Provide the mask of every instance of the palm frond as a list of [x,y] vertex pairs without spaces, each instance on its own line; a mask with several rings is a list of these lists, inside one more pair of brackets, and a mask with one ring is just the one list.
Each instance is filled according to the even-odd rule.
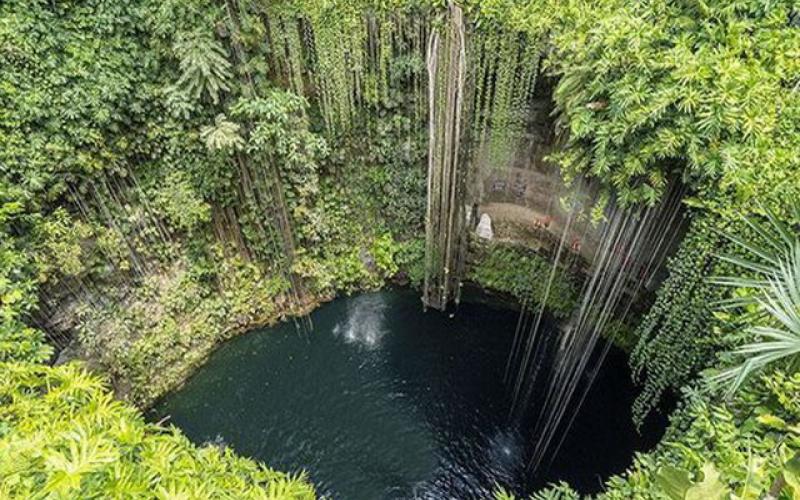
[[714,385],[729,385],[727,393],[732,394],[753,374],[782,361],[795,362],[800,354],[800,240],[796,239],[792,244],[787,246],[771,272],[757,279],[732,277],[716,278],[713,282],[725,286],[754,288],[758,293],[752,296],[751,300],[740,298],[729,299],[728,305],[740,305],[746,303],[755,303],[763,314],[762,323],[750,327],[747,332],[754,340],[733,350],[734,355],[745,359],[741,364],[724,370],[708,379]]
[[207,148],[212,151],[217,150],[240,150],[244,148],[245,142],[239,133],[241,128],[239,124],[229,121],[224,114],[220,114],[216,117],[214,126],[207,126],[202,128],[201,133],[201,137],[205,140]]

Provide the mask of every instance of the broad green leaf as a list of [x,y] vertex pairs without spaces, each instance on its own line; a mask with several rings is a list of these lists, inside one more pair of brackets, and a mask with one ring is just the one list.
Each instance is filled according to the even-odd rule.
[[720,475],[712,463],[706,463],[703,467],[702,471],[703,479],[692,486],[686,491],[685,500],[727,500],[730,495],[730,491],[728,487],[720,481]]
[[692,485],[689,471],[670,466],[664,466],[659,469],[656,479],[656,485],[664,494],[672,500],[684,500],[687,491]]

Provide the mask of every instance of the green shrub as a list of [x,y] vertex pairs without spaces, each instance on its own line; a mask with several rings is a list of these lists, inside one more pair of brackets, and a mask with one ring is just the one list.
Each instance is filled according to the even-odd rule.
[[232,450],[215,445],[197,447],[175,429],[170,430],[144,422],[137,410],[114,399],[101,380],[74,363],[53,368],[36,364],[0,363],[0,498],[216,498],[298,500],[315,498],[314,490],[303,474],[292,476],[277,472],[255,462],[235,455]]
[[[486,288],[510,294],[522,302],[529,304],[539,304],[544,297],[553,266],[549,260],[528,249],[512,245],[497,243],[480,244],[474,245],[475,253],[467,273],[467,278]],[[548,310],[557,317],[565,318],[572,312],[577,303],[579,290],[574,278],[567,270],[557,269],[546,303]]]
[[[675,415],[663,443],[653,452],[637,455],[634,465],[627,473],[611,479],[602,498],[618,500],[661,498],[710,498],[764,498],[780,474],[797,477],[798,454],[800,450],[800,373],[789,375],[777,372],[757,380],[727,404],[696,393],[689,394],[687,406]],[[691,496],[686,490],[709,481],[709,475],[715,476],[714,487],[706,497]],[[800,493],[795,482],[784,487],[781,499],[797,498]],[[674,494],[676,477],[684,485],[683,496]]]

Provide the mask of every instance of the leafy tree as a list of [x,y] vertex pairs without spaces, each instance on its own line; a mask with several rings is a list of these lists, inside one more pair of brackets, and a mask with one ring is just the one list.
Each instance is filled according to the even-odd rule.
[[566,171],[598,177],[613,187],[623,203],[656,201],[671,176],[678,174],[698,187],[704,195],[698,201],[710,209],[725,211],[728,201],[745,202],[756,194],[769,205],[797,195],[798,158],[790,152],[797,148],[800,95],[794,90],[800,63],[782,56],[800,47],[800,32],[788,22],[795,6],[790,0],[764,4],[755,1],[684,3],[655,0],[643,2],[599,2],[595,9],[579,9],[573,4],[561,8],[530,1],[526,9],[553,18],[553,55],[547,61],[559,80],[555,95],[569,146],[555,156]]

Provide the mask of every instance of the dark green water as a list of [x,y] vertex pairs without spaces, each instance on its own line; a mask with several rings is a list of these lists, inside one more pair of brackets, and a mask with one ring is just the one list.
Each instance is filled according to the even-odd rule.
[[319,493],[345,500],[403,498],[488,498],[496,483],[520,492],[528,492],[552,481],[567,480],[583,492],[598,491],[604,478],[629,466],[634,450],[645,449],[657,441],[664,423],[655,423],[639,437],[630,422],[630,406],[635,396],[624,355],[613,348],[558,456],[547,470],[540,470],[535,477],[524,472],[535,421],[535,410],[528,421],[513,423],[507,420],[509,402],[501,380],[517,319],[516,312],[477,304],[463,305],[453,319],[437,312],[423,313],[418,295],[408,291],[388,291],[339,299],[313,312],[314,332],[300,334],[291,323],[254,331],[225,343],[181,390],[168,396],[153,409],[152,420],[168,415],[195,443],[218,442],[284,471],[307,470]]

